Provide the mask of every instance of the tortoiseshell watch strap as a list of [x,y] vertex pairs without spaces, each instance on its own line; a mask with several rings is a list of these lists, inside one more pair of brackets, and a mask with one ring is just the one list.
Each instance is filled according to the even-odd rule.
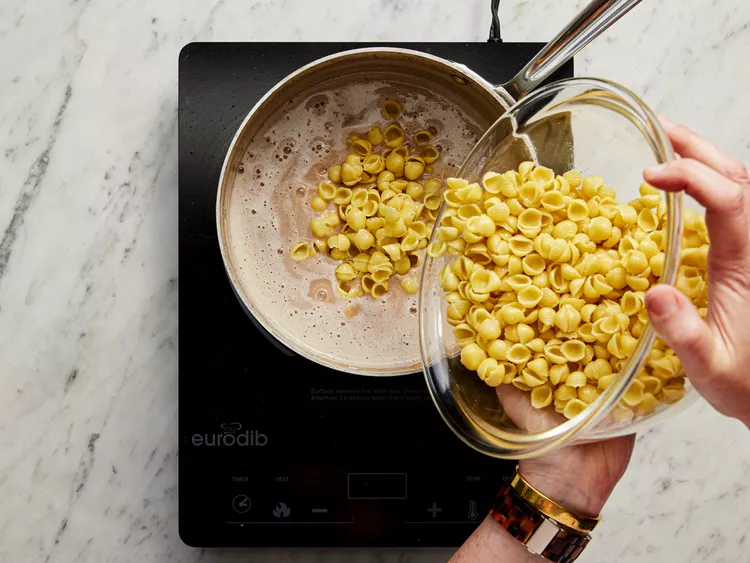
[[576,560],[591,539],[590,535],[573,530],[547,517],[516,494],[509,482],[501,490],[496,498],[490,513],[493,518],[497,522],[513,536],[525,544],[528,550],[556,563],[571,563]]

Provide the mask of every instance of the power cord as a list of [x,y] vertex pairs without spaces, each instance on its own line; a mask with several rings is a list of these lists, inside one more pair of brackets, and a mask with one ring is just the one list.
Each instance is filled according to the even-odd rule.
[[491,0],[491,8],[492,22],[489,35],[488,42],[493,42],[498,43],[502,42],[501,33],[500,21],[498,12],[499,8],[500,0]]

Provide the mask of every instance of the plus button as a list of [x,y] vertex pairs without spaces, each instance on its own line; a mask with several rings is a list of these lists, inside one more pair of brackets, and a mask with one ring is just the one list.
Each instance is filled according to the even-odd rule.
[[437,515],[437,513],[442,512],[442,509],[437,507],[436,503],[434,502],[433,501],[432,506],[432,507],[427,509],[427,511],[431,513],[434,519]]

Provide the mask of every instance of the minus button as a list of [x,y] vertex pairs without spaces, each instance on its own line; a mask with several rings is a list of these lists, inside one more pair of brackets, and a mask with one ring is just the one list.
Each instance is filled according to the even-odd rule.
[[311,513],[320,514],[328,513],[328,509],[326,508],[313,508]]

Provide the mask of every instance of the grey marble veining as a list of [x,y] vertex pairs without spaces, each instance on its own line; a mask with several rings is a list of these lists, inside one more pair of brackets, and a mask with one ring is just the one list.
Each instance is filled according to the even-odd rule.
[[[303,561],[441,561],[451,554],[445,550],[195,550],[182,545],[177,534],[177,336],[177,236],[176,121],[177,55],[182,45],[195,40],[355,41],[359,40],[484,41],[489,25],[488,0],[363,0],[355,10],[344,0],[213,1],[77,0],[63,3],[4,0],[0,6],[0,395],[0,563],[53,563]],[[608,506],[585,561],[694,562],[749,561],[747,535],[750,530],[750,433],[701,404],[640,437],[633,464]],[[689,0],[682,2],[644,2],[578,57],[577,74],[607,77],[629,86],[658,111],[688,124],[733,155],[750,162],[750,105],[745,100],[750,87],[750,4],[741,0]],[[584,4],[575,0],[504,0],[501,11],[504,38],[511,41],[546,41]]]

